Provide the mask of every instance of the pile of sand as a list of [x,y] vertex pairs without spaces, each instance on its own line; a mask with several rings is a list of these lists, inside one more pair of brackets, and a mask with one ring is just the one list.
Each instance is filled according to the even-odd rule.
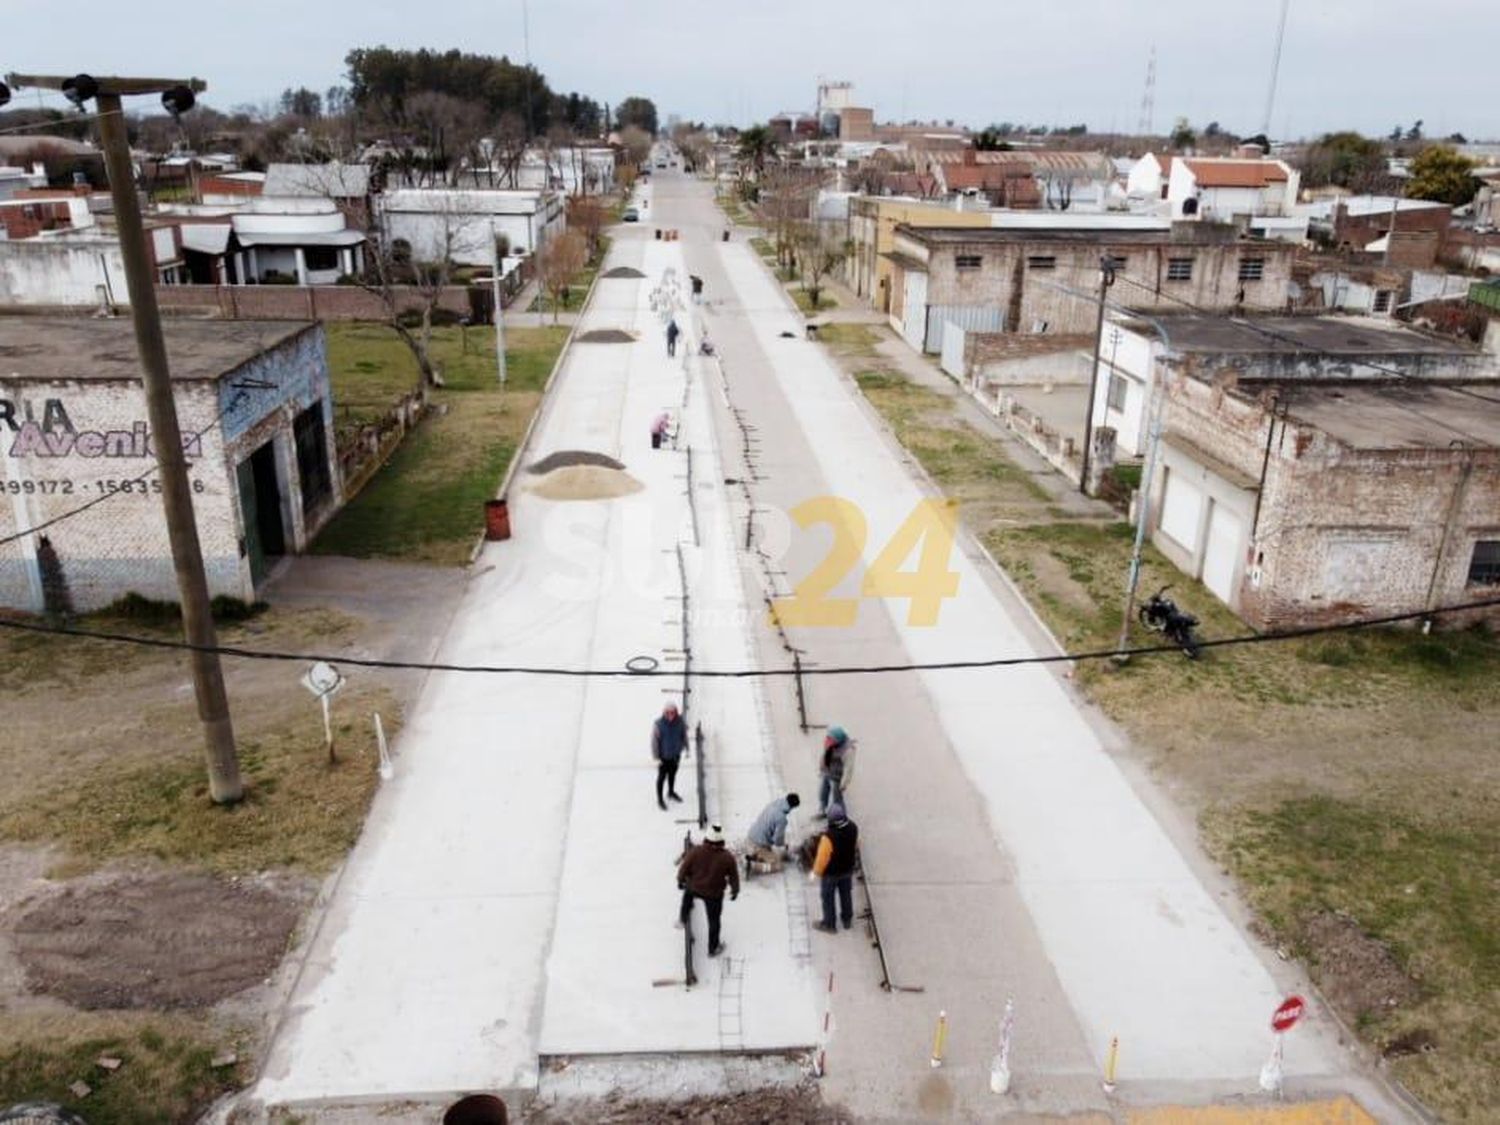
[[631,267],[625,266],[619,266],[606,271],[602,276],[609,279],[640,279],[645,277],[644,273]]
[[546,473],[530,486],[530,491],[547,499],[565,501],[613,499],[639,491],[644,487],[642,483],[625,471],[597,465],[570,465]]
[[583,450],[564,450],[551,453],[528,466],[528,472],[535,474],[546,474],[560,468],[579,465],[591,465],[614,469],[624,469],[624,464],[616,459],[605,454]]
[[635,334],[619,329],[598,329],[583,333],[577,338],[580,343],[632,343],[636,338]]

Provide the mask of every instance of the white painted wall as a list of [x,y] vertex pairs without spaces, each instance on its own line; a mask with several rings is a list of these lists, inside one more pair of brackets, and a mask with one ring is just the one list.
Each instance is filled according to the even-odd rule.
[[116,305],[128,306],[129,300],[123,262],[117,241],[111,239],[34,239],[0,242],[0,305],[97,307],[100,303],[98,287],[108,282]]
[[[1119,458],[1141,457],[1144,452],[1150,394],[1156,358],[1160,345],[1156,338],[1127,328],[1112,318],[1106,322],[1096,379],[1093,427],[1109,426],[1116,431],[1116,451]],[[1126,397],[1123,409],[1112,408],[1108,402],[1112,374],[1119,374],[1126,382]]]

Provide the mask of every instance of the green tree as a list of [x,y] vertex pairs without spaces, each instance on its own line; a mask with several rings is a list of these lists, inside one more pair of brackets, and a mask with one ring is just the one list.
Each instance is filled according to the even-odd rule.
[[1412,198],[1428,200],[1459,206],[1471,201],[1479,189],[1479,182],[1473,174],[1476,162],[1447,146],[1435,145],[1425,149],[1412,160],[1406,194]]
[[1388,186],[1385,150],[1381,144],[1354,131],[1341,131],[1327,134],[1303,150],[1299,162],[1303,175],[1303,184],[1307,187],[1334,185],[1356,192],[1371,192]]
[[282,114],[307,119],[316,119],[322,115],[323,103],[322,95],[304,86],[296,89],[286,88],[280,96],[280,109]]
[[1171,147],[1180,151],[1192,147],[1196,141],[1196,134],[1185,117],[1178,117],[1170,137]]
[[740,132],[738,144],[738,155],[742,161],[751,165],[758,174],[763,171],[768,160],[775,156],[776,144],[774,135],[766,125],[754,125]]
[[633,124],[654,137],[658,131],[658,121],[657,110],[653,102],[648,97],[632,96],[623,100],[615,110],[615,125],[619,130]]
[[1009,151],[1014,147],[1007,141],[1003,139],[1008,133],[1002,132],[1000,127],[991,125],[974,136],[974,148],[978,151]]

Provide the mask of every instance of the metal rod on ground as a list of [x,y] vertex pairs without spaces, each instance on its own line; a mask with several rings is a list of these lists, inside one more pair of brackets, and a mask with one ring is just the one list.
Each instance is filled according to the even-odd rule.
[[[199,716],[203,723],[210,796],[215,803],[228,804],[244,797],[230,712],[219,656],[213,650],[217,644],[180,427],[177,416],[150,259],[133,178],[134,174],[120,94],[162,92],[184,85],[202,90],[202,83],[99,78],[97,100],[100,134],[124,263],[155,454],[160,468],[166,524],[181,601],[185,637],[194,648],[190,659]],[[26,84],[62,89],[64,79],[30,79]]]
[[885,953],[878,929],[872,897],[870,891],[870,881],[864,866],[863,856],[861,857],[857,871],[861,883],[865,889],[867,905],[865,915],[872,943],[877,952],[882,975],[880,986],[884,991],[891,991],[893,986]]
[[708,823],[706,793],[706,764],[704,754],[705,737],[700,722],[695,727],[695,767],[698,809],[698,825],[701,831]]
[[807,717],[800,654],[794,650],[792,654],[795,677],[796,698],[799,716],[799,722],[802,733],[807,733],[809,729]]

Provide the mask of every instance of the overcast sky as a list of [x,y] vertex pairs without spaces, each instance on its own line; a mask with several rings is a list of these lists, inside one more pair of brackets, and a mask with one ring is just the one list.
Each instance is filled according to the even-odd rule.
[[[784,109],[811,109],[819,74],[854,82],[857,104],[872,105],[879,120],[947,119],[978,126],[993,122],[1086,123],[1096,131],[1134,131],[1140,118],[1148,56],[1157,48],[1154,126],[1163,131],[1179,115],[1242,133],[1258,132],[1263,119],[1280,0],[868,0],[820,4],[799,0],[530,0],[530,57],[557,91],[576,90],[615,104],[629,93],[650,96],[664,115],[744,123]],[[0,0],[6,16],[0,71],[120,73],[202,77],[209,85],[208,103],[222,108],[272,99],[285,86],[326,87],[343,82],[343,56],[354,45],[450,48],[523,57],[521,0],[438,0],[432,4],[379,0],[110,0]],[[1350,126],[1376,135],[1421,118],[1428,136],[1500,137],[1500,105],[1494,97],[1495,52],[1500,43],[1500,3],[1495,0],[1292,0],[1271,134],[1289,138]]]

